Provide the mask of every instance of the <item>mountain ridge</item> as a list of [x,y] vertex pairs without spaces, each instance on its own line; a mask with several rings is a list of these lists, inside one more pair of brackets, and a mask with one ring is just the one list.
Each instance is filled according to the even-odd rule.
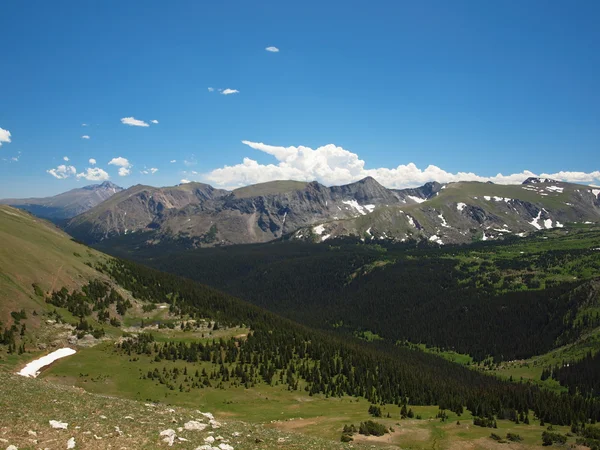
[[231,191],[215,188],[205,183],[190,183],[160,188],[137,185],[123,191],[68,222],[65,229],[76,238],[89,243],[97,243],[133,233],[145,233],[149,246],[165,240],[183,240],[191,247],[267,242],[287,236],[320,242],[333,237],[353,236],[365,239],[426,240],[439,244],[466,243],[476,240],[498,239],[510,235],[522,235],[544,228],[559,227],[568,222],[600,221],[600,191],[587,186],[544,179],[531,178],[519,185],[505,185],[475,182],[460,182],[445,184],[431,182],[417,188],[387,189],[370,176],[350,184],[328,187],[319,183],[282,180],[248,186]]
[[106,200],[115,194],[123,190],[123,188],[109,181],[98,184],[89,185],[79,188],[74,189],[49,197],[42,197],[15,199],[0,199],[0,204],[5,204],[19,208],[30,212],[40,217],[52,220],[60,220],[69,219],[83,213]]

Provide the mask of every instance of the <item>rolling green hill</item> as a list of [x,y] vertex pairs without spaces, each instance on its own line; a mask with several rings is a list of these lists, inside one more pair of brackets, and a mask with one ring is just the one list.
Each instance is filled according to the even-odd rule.
[[[91,266],[109,258],[107,256],[71,240],[69,236],[52,224],[13,207],[0,204],[0,268],[0,320],[6,323],[12,311],[16,311],[22,308],[31,309],[45,309],[43,295],[64,286],[70,289],[80,288],[90,280],[100,276]],[[38,293],[34,289],[34,283],[38,288]]]

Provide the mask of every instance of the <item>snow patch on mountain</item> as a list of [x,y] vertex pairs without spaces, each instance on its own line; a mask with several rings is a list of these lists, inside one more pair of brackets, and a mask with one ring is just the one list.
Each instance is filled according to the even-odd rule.
[[442,240],[439,236],[435,235],[433,235],[429,237],[429,241],[435,242],[436,243],[440,245],[444,245],[443,241]]
[[[359,214],[364,215],[365,215],[369,212],[371,212],[368,208],[361,206],[355,199],[347,201],[348,200],[344,200],[341,202],[347,205],[356,210]],[[367,205],[370,207],[372,206],[374,209],[374,205]],[[367,211],[364,210],[366,209]]]
[[407,194],[407,198],[408,198],[412,200],[417,203],[422,203],[426,201],[427,200],[419,197],[408,195]]
[[443,227],[450,228],[450,227],[446,221],[442,213],[441,212],[438,216],[442,223],[441,224]]
[[462,211],[467,205],[464,203],[460,202],[456,204],[456,207],[458,211]]
[[313,227],[313,232],[318,235],[322,235],[325,230],[324,225],[320,224],[322,225],[320,225]]
[[540,210],[537,215],[529,224],[535,227],[536,229],[541,230],[542,228],[540,224],[537,222],[540,220],[542,211]]

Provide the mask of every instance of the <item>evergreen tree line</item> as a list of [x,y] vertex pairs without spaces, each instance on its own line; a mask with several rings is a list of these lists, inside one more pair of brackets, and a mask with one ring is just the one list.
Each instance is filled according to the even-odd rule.
[[567,387],[572,395],[579,393],[585,396],[596,397],[600,397],[600,351],[593,354],[590,350],[583,359],[573,362],[564,363],[560,366],[557,365],[552,368],[545,368],[542,374],[543,379],[550,377],[556,380],[563,386]]
[[[457,265],[457,258],[471,254],[476,250],[493,252],[499,244],[439,250],[425,247],[410,251],[403,247],[399,251],[394,245],[360,246],[343,243],[332,247],[292,243],[234,247],[225,249],[205,249],[150,259],[145,261],[161,270],[178,274],[216,287],[266,309],[314,328],[333,329],[351,334],[357,331],[368,330],[392,342],[407,341],[469,354],[478,362],[492,355],[496,361],[525,358],[548,351],[558,345],[573,341],[585,331],[600,324],[600,317],[596,312],[581,315],[580,310],[588,305],[589,283],[546,283],[546,289],[518,289],[508,292],[496,285],[500,271],[534,269],[548,257],[556,263],[563,261],[577,261],[586,250],[577,249],[546,252],[534,261],[517,258],[483,261],[474,272],[471,266],[477,263]],[[390,262],[382,269],[363,269],[389,253]],[[521,281],[536,288],[532,272]]]
[[52,292],[50,296],[46,298],[46,302],[55,306],[65,308],[75,316],[81,318],[92,315],[93,312],[97,312],[98,321],[107,322],[111,320],[108,308],[114,304],[118,314],[124,315],[128,309],[132,307],[131,302],[127,299],[123,298],[117,291],[113,289],[105,282],[98,280],[91,280],[79,291],[75,290],[70,293],[66,287],[62,287],[59,291]]
[[197,283],[122,260],[100,267],[137,298],[148,301],[159,302],[169,301],[173,313],[198,319],[210,318],[228,326],[245,324],[252,330],[246,340],[215,341],[209,344],[176,342],[157,343],[148,338],[127,340],[123,343],[122,352],[154,355],[154,359],[179,360],[190,362],[209,361],[219,368],[219,373],[229,378],[247,372],[267,383],[277,375],[293,389],[297,379],[302,379],[311,394],[319,393],[332,396],[347,395],[364,397],[374,404],[389,404],[439,405],[440,408],[462,413],[465,406],[474,415],[480,417],[495,417],[510,409],[518,414],[534,411],[539,418],[549,423],[564,424],[600,420],[600,402],[578,395],[558,394],[543,390],[529,383],[513,383],[495,378],[447,361],[432,355],[398,346],[391,347],[382,342],[365,343],[310,329]]

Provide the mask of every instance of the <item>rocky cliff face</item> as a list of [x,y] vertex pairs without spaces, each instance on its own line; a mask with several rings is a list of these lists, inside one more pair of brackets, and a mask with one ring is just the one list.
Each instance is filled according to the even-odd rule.
[[592,188],[549,180],[509,186],[475,182],[444,185],[433,182],[415,189],[389,190],[370,177],[344,186],[326,187],[316,182],[306,183],[283,181],[251,186],[232,192],[213,188],[207,184],[192,183],[166,188],[134,186],[68,222],[67,231],[79,239],[92,243],[134,233],[147,233],[148,242],[158,242],[164,238],[185,240],[189,246],[223,245],[265,242],[285,236],[323,241],[334,237],[352,235],[367,239],[427,239],[439,244],[469,242],[475,239],[493,239],[514,234],[519,235],[542,228],[559,227],[568,222],[596,221],[600,219],[598,192]]

